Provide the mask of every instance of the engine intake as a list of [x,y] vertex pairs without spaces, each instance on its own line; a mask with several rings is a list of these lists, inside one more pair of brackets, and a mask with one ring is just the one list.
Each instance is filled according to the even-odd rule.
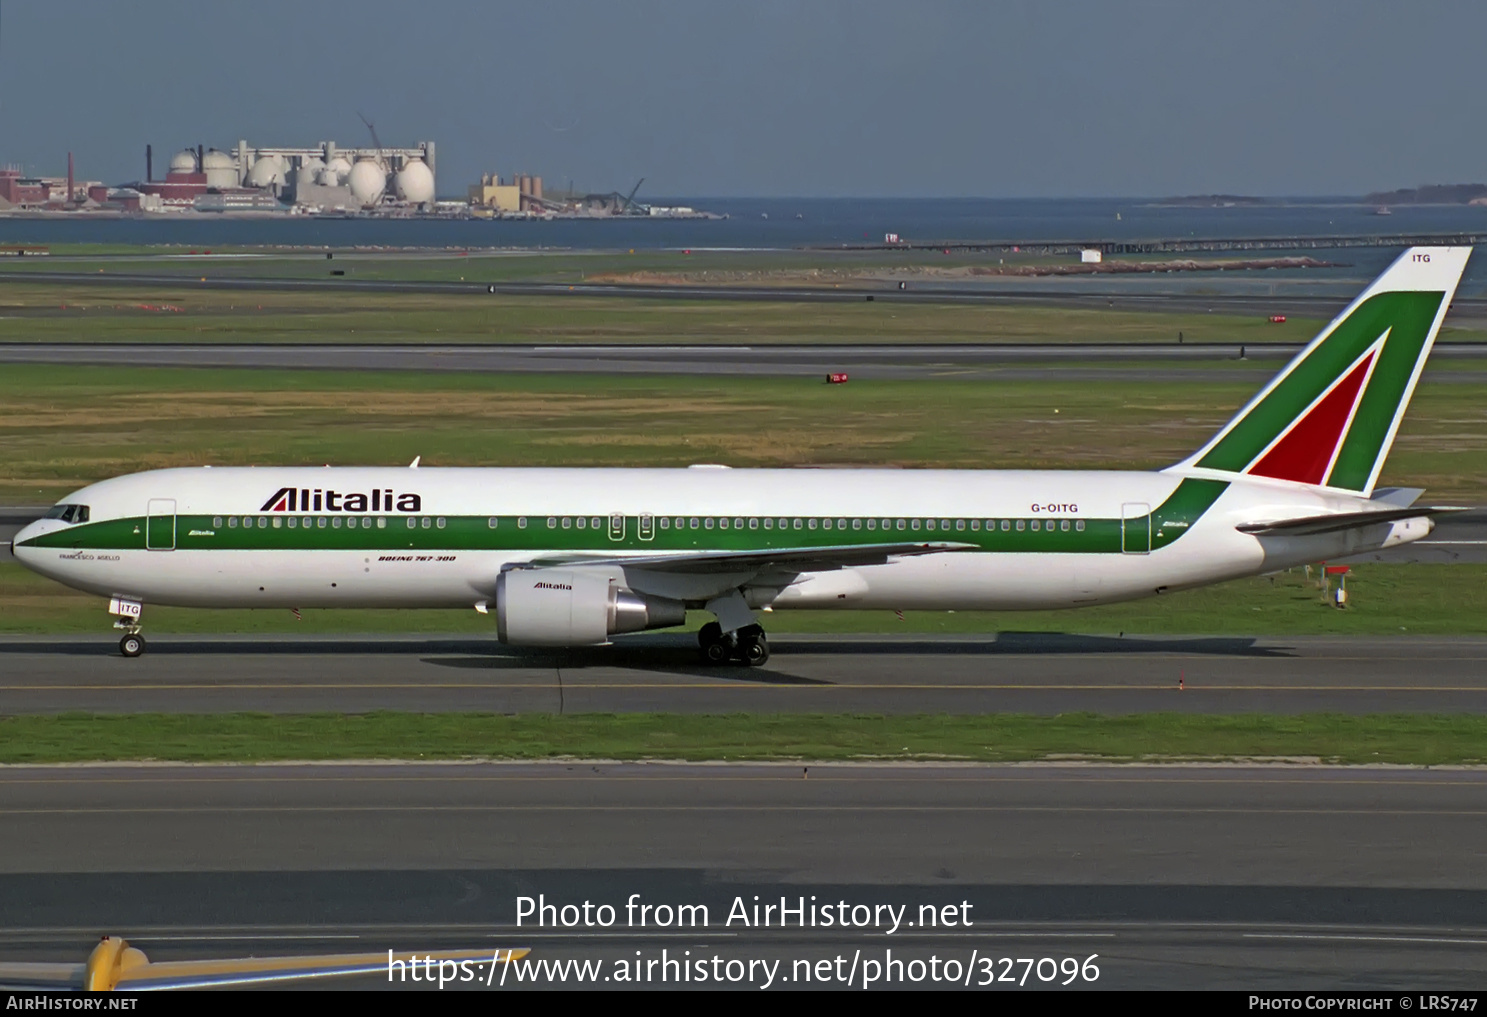
[[498,634],[501,643],[528,646],[576,646],[604,644],[611,635],[679,625],[685,623],[685,605],[679,601],[643,595],[617,584],[605,575],[573,570],[538,569],[504,571],[497,579],[495,599]]

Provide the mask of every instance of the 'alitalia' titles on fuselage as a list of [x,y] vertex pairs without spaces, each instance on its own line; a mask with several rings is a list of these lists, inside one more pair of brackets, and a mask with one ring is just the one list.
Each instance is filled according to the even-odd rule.
[[259,511],[266,512],[348,512],[352,513],[379,512],[417,513],[422,511],[422,497],[419,493],[406,492],[395,495],[392,488],[373,488],[369,494],[364,492],[339,492],[331,489],[282,487],[263,503]]

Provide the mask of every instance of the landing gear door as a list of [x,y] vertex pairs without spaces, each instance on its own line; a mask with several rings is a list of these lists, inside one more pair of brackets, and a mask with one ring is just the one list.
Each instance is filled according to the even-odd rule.
[[172,499],[149,499],[147,507],[146,546],[149,550],[169,551],[175,549],[176,539],[176,501]]
[[1130,554],[1148,554],[1151,549],[1151,516],[1149,503],[1124,503],[1122,507],[1122,552]]

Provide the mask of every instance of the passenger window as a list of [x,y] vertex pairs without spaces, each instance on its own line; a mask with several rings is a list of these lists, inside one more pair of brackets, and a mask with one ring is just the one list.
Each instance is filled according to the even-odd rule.
[[229,517],[228,522],[228,528],[236,528],[238,524],[237,517]]
[[852,526],[853,530],[861,530],[862,526],[862,519],[854,519],[852,522]]
[[867,529],[871,531],[875,529],[876,519],[867,519]]
[[282,524],[282,520],[281,517],[275,516],[272,521],[272,526],[275,528],[280,528]]
[[704,528],[709,530],[713,528],[714,524],[714,521],[712,517],[706,517],[703,522],[704,522]]
[[[926,521],[925,526],[927,530],[932,531],[935,529],[935,521],[932,519]],[[917,523],[915,527],[917,529]]]
[[1076,521],[1075,528],[1078,531],[1085,531],[1085,521],[1081,519]]
[[597,530],[602,529],[603,524],[600,517],[592,517],[590,520],[590,524],[591,528]]
[[303,517],[302,524],[304,528],[310,528],[314,525],[311,517]]
[[921,520],[917,519],[910,520],[910,529],[916,531],[921,528]]
[[798,530],[803,529],[803,521],[799,518],[795,518],[793,521],[793,529]]
[[343,521],[341,517],[337,516],[332,519],[332,528],[341,528],[343,524]]
[[577,529],[585,529],[587,526],[587,517],[578,517],[577,522]]
[[527,525],[527,517],[518,517],[517,524],[519,529],[525,529]]
[[571,528],[572,522],[571,517],[563,517],[561,523],[563,529],[567,529]]
[[895,527],[899,530],[904,530],[906,526],[906,521],[903,519],[898,519]]
[[735,529],[742,529],[744,525],[744,522],[742,518],[734,518],[734,525]]
[[377,529],[386,529],[386,517],[377,517]]
[[826,519],[822,521],[822,528],[825,530],[832,530],[832,519]]
[[1000,530],[1004,532],[1008,531],[1010,528],[1010,521],[1003,519],[1000,523]]
[[214,517],[213,524],[214,528],[221,528],[223,525],[223,521],[222,517]]
[[[409,529],[415,529],[417,525],[417,520],[413,517],[406,517],[406,524]],[[320,523],[323,527],[323,518]]]
[[286,519],[286,524],[288,528],[297,528],[299,518],[291,516]]
[[966,528],[966,524],[965,520],[961,519],[956,521],[956,531],[964,531]]
[[807,523],[808,529],[813,530],[817,529],[817,520],[814,518],[810,518]]
[[[326,528],[327,522],[326,517],[322,516],[316,518],[316,528]],[[410,518],[410,525],[412,524],[412,520]]]
[[[498,526],[498,517],[490,517],[488,520],[488,529],[496,529]],[[383,521],[379,518],[379,524]]]
[[699,528],[700,524],[700,520],[696,517],[692,517],[689,521],[689,528],[695,530]]
[[659,524],[661,529],[667,529],[670,525],[670,521],[669,517],[661,517],[659,520]]
[[763,525],[766,530],[773,529],[773,518],[765,518],[763,521]]
[[446,520],[445,517],[437,517],[437,527],[441,529],[445,528],[446,524]]
[[1060,521],[1060,531],[1070,531],[1070,521],[1066,519]]
[[685,528],[685,521],[681,518],[677,518],[675,521],[675,526],[678,530]]
[[547,522],[547,527],[550,529],[555,529],[557,526],[557,517],[548,517]]
[[837,525],[838,529],[844,529],[847,527],[847,523],[845,519],[837,519]]
[[951,525],[949,520],[940,520],[941,530],[949,530]]
[[1031,529],[1034,531],[1040,531],[1041,527],[1041,523],[1040,520],[1035,519],[1031,521]]
[[429,517],[421,517],[420,522],[420,527],[426,529],[431,527],[431,521]]
[[726,518],[721,518],[719,521],[719,528],[725,530],[729,528],[729,520]]
[[266,517],[259,517],[258,521],[258,525],[260,528],[264,528],[268,526],[268,522]]
[[[971,521],[971,525],[970,527],[972,531],[977,531],[980,527],[980,520],[976,519]],[[990,526],[987,527],[990,529]]]
[[1020,519],[1016,521],[1016,531],[1021,532],[1025,530],[1026,524],[1025,520]]
[[757,530],[759,526],[759,518],[749,518],[749,529],[753,530]]

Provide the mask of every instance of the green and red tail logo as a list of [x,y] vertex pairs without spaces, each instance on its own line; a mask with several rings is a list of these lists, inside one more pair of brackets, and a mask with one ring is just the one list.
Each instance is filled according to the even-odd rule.
[[1409,249],[1312,342],[1203,449],[1173,469],[1179,472],[1207,472],[1243,475],[1371,493],[1467,261],[1471,247]]

